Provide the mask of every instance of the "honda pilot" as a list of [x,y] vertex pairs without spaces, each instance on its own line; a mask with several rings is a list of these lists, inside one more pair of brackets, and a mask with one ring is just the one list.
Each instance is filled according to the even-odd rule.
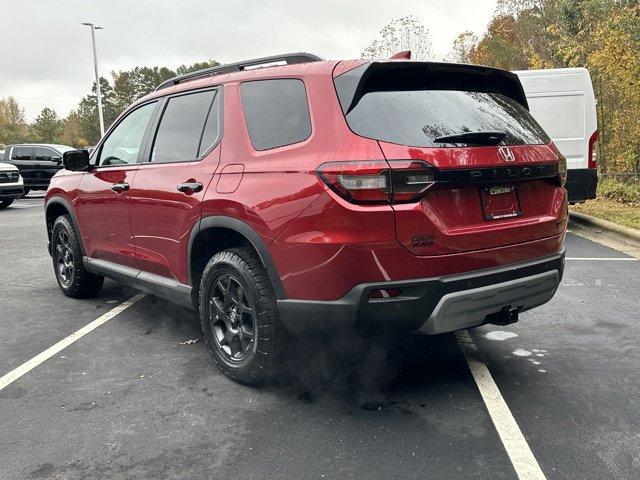
[[529,112],[526,98],[517,75],[489,67],[393,59],[385,61],[324,61],[312,54],[298,53],[219,66],[171,79],[121,113],[89,158],[88,151],[64,152],[64,169],[53,177],[45,202],[49,248],[58,284],[65,295],[76,298],[97,295],[105,276],[196,310],[214,363],[229,377],[249,385],[269,379],[286,353],[286,335],[335,332],[440,334],[490,323],[504,324],[516,321],[519,314],[551,300],[562,278],[564,263],[564,239],[567,226],[566,161]]

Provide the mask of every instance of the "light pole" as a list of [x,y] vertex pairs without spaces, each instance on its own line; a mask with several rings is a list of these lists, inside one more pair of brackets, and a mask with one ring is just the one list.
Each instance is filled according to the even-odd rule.
[[104,28],[95,25],[92,23],[87,22],[82,24],[91,28],[92,42],[94,62],[94,67],[96,82],[97,94],[98,112],[101,136],[105,135],[104,134],[104,123],[102,105],[101,90],[99,74],[98,69],[98,64],[96,47],[95,36],[95,30],[100,30]]

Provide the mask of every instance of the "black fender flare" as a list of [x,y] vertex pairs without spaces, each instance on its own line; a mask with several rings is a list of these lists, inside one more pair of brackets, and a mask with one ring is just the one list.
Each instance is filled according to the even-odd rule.
[[[280,277],[266,245],[258,234],[249,225],[242,221],[228,216],[209,216],[200,219],[194,226],[191,231],[189,239],[187,258],[188,266],[189,284],[192,284],[191,257],[193,243],[198,233],[209,228],[219,227],[235,231],[247,239],[256,251],[266,270],[277,299],[282,300],[286,299],[284,288]],[[192,285],[193,289],[197,287]]]
[[[83,256],[86,256],[82,235],[79,227],[74,209],[71,203],[66,199],[59,196],[55,196],[48,199],[45,205],[45,222],[46,220],[47,213],[50,207],[55,204],[62,205],[67,211],[73,223],[75,229],[77,233],[81,249]],[[47,233],[50,244],[51,237],[49,231],[47,227]],[[51,252],[49,246],[49,252]]]

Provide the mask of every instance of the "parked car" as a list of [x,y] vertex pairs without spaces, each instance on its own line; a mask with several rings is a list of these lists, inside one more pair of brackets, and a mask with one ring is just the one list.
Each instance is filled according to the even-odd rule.
[[544,129],[567,160],[568,173],[566,186],[570,203],[580,203],[596,197],[597,177],[596,143],[598,139],[596,102],[589,71],[584,68],[565,68],[561,69],[528,70],[515,72],[522,82],[532,115]]
[[292,54],[220,66],[169,80],[127,109],[109,129],[90,159],[87,150],[64,152],[65,171],[55,176],[46,197],[46,224],[56,277],[63,294],[75,298],[96,295],[106,276],[197,310],[206,342],[216,364],[227,376],[244,383],[262,382],[277,372],[278,359],[287,358],[288,334],[320,333],[334,335],[353,330],[366,333],[409,332],[432,335],[490,323],[505,324],[517,321],[519,313],[548,302],[555,293],[563,273],[567,208],[565,159],[530,114],[522,85],[515,74],[489,67],[408,61],[322,61],[312,54]]
[[5,163],[0,163],[0,210],[4,209],[11,205],[15,199],[20,198],[24,195],[23,180],[17,167],[13,165]]
[[60,170],[62,169],[62,156],[64,152],[73,150],[73,147],[63,145],[47,144],[20,144],[18,145],[8,145],[5,149],[5,162],[10,163],[18,167],[24,181],[24,195],[28,194],[32,190],[46,190],[49,185],[51,177]]

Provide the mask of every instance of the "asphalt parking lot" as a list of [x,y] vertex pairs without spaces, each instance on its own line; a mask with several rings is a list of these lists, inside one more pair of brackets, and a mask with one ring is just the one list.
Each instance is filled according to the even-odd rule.
[[[0,479],[184,478],[245,479],[381,478],[513,479],[518,476],[497,429],[501,419],[491,416],[454,334],[431,338],[347,339],[305,339],[291,346],[291,366],[278,385],[260,389],[245,388],[225,378],[213,365],[201,339],[192,314],[165,301],[147,296],[0,390]],[[486,326],[470,331],[478,358],[486,365],[543,474],[547,479],[640,479],[640,267],[640,248],[597,231],[573,226],[567,240],[567,263],[563,284],[551,303],[522,315],[519,323],[505,327]],[[57,288],[47,251],[41,198],[28,197],[0,213],[2,248],[0,267],[0,378],[138,293],[108,280],[98,298],[81,301],[65,298]]]

